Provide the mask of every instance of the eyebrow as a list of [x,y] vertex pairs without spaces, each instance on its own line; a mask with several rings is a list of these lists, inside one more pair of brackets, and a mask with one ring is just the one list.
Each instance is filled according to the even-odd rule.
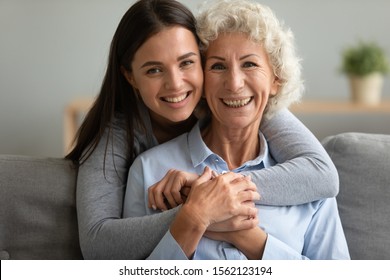
[[[243,60],[249,57],[254,56],[261,58],[260,57],[260,56],[256,54],[247,54],[249,55],[245,55],[239,58],[239,60]],[[222,60],[220,61],[225,61],[225,58],[218,56],[211,56],[207,58],[207,60],[211,59]]]
[[[148,67],[150,66],[163,65],[163,63],[159,61],[148,61],[144,63],[140,68]],[[178,57],[177,60],[178,62],[184,59],[188,58],[192,56],[197,56],[197,54],[193,52],[188,52],[190,53],[187,53]]]

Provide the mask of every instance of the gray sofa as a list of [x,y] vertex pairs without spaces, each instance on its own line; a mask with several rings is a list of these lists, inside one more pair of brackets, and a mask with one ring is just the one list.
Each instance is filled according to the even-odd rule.
[[[79,247],[75,200],[75,195],[77,172],[70,162],[62,159],[36,158],[21,156],[0,155],[0,259],[81,259],[82,255]],[[339,172],[340,182],[340,191],[338,197],[339,209],[352,259],[390,259],[390,135],[381,135],[349,133],[324,138],[323,144],[333,160]]]

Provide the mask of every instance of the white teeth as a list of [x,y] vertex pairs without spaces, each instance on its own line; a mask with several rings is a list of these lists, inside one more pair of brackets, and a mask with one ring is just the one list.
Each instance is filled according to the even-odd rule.
[[224,104],[225,104],[230,107],[236,108],[244,106],[248,104],[251,100],[251,98],[245,98],[247,99],[235,100],[223,100]]
[[183,95],[176,97],[168,97],[162,98],[166,101],[170,103],[176,103],[180,102],[186,98],[187,96],[187,94],[183,94]]

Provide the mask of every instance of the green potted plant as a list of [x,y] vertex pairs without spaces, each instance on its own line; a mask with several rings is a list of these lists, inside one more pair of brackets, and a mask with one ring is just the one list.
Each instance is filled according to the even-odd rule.
[[373,42],[364,42],[360,41],[356,46],[352,46],[345,49],[342,54],[342,64],[341,71],[348,76],[350,81],[351,95],[354,102],[374,105],[379,103],[381,99],[381,95],[383,84],[383,76],[389,72],[389,65],[383,49]]

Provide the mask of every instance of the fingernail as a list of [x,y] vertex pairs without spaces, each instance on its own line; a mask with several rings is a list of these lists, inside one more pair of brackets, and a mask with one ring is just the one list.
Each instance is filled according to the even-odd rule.
[[152,205],[152,208],[153,210],[157,210],[157,207],[154,205]]

